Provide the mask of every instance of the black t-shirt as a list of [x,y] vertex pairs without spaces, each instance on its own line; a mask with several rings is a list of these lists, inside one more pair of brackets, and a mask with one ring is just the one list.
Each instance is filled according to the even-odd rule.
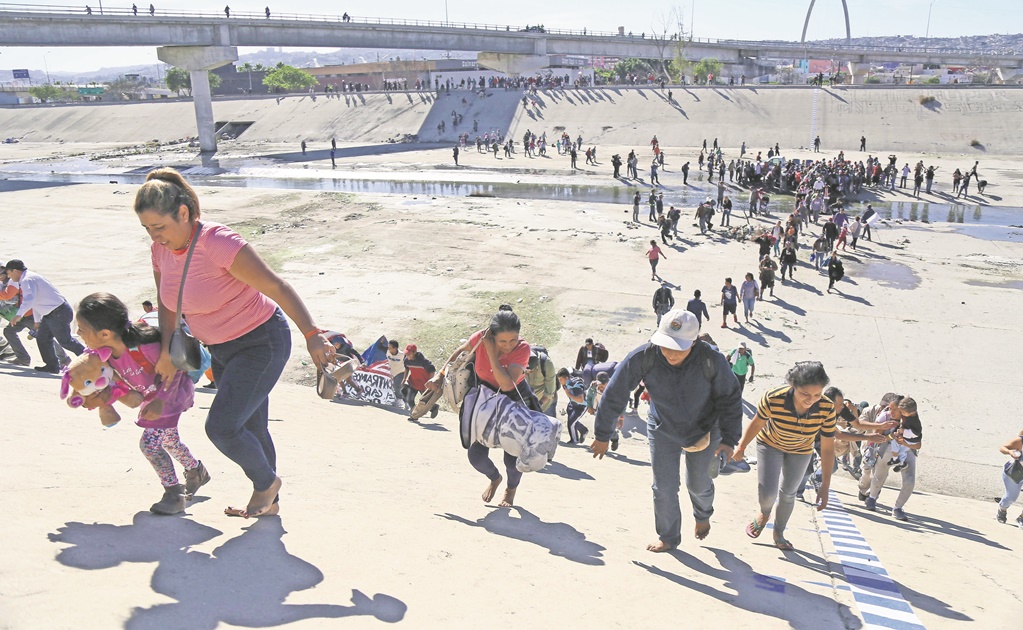
[[903,437],[909,444],[919,444],[922,439],[922,424],[918,413],[911,416],[903,415],[901,422],[901,426],[904,432],[909,431],[913,432],[914,437],[908,438]]

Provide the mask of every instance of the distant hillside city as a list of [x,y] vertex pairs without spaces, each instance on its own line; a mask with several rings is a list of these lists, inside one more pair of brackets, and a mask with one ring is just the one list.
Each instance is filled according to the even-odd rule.
[[[315,79],[315,84],[303,84],[301,91],[321,91],[349,87],[368,90],[391,89],[407,85],[433,87],[462,84],[462,79],[503,76],[478,65],[474,53],[451,53],[377,49],[342,49],[330,52],[297,51],[269,48],[241,55],[235,64],[214,70],[213,93],[219,96],[258,95],[298,90],[269,87],[262,82],[268,72],[281,64],[303,70]],[[570,85],[677,82],[730,84],[737,83],[799,85],[823,78],[835,83],[852,82],[843,63],[829,59],[783,59],[761,60],[743,66],[708,63],[691,64],[682,70],[672,70],[671,62],[599,57],[551,56],[550,67],[539,74],[558,77]],[[11,69],[0,70],[0,105],[28,104],[46,101],[146,100],[187,96],[189,90],[169,80],[175,70],[163,63],[73,72],[24,69],[16,79]],[[914,64],[878,63],[866,70],[856,83],[879,84],[965,84],[1018,83],[1018,77],[1003,78],[996,68]],[[1010,54],[1023,50],[1023,34],[996,34],[950,38],[924,38],[900,35],[852,38],[851,45],[894,47],[922,47]],[[44,93],[30,88],[49,84],[61,89]],[[845,38],[811,42],[830,45],[847,44]]]

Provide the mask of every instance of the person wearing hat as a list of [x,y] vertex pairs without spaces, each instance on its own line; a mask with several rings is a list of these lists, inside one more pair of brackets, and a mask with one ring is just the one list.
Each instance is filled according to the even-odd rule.
[[60,363],[53,347],[54,339],[64,348],[78,355],[84,353],[85,348],[71,333],[71,322],[74,316],[73,310],[62,294],[44,277],[34,272],[29,271],[22,260],[12,259],[6,263],[5,269],[10,280],[20,288],[22,298],[21,303],[15,315],[10,321],[10,326],[15,328],[30,311],[33,318],[38,349],[44,362],[44,366],[35,366],[38,371],[56,374],[60,372]]
[[682,517],[679,500],[681,458],[685,452],[686,486],[692,503],[696,538],[702,540],[709,534],[714,496],[711,468],[718,470],[717,457],[730,457],[742,434],[742,406],[739,386],[724,355],[699,340],[700,327],[696,316],[685,309],[675,309],[666,314],[648,343],[635,349],[620,362],[605,390],[596,414],[592,451],[594,457],[601,458],[606,454],[615,421],[624,412],[631,392],[643,380],[650,398],[647,432],[652,465],[655,527],[659,540],[646,548],[654,553],[675,549],[681,542]]

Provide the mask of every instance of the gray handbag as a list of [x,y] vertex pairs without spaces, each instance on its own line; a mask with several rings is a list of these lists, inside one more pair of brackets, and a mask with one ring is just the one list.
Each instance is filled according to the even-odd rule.
[[181,312],[183,293],[188,270],[201,229],[201,223],[197,223],[189,247],[182,275],[175,317],[176,326],[170,340],[169,351],[171,360],[174,367],[183,372],[192,372],[200,369],[202,362],[202,353],[199,341],[191,335],[185,323]]

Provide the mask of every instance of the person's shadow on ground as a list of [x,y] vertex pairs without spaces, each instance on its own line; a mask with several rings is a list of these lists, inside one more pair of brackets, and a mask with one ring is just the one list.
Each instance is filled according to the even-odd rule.
[[[485,517],[474,521],[449,513],[437,515],[443,518],[474,527],[481,527],[490,533],[534,544],[548,549],[551,555],[562,557],[581,564],[600,566],[605,564],[601,553],[606,549],[599,544],[586,540],[585,535],[566,523],[547,523],[523,508],[517,506],[509,509],[496,509]],[[519,513],[517,518],[512,516],[513,511]]]
[[125,562],[158,562],[151,581],[153,591],[177,601],[167,604],[134,608],[124,627],[132,629],[190,628],[200,630],[212,630],[223,624],[246,627],[269,627],[312,618],[336,618],[365,615],[393,624],[404,618],[408,606],[396,598],[381,594],[370,597],[354,589],[350,606],[327,604],[292,605],[283,603],[292,592],[313,588],[325,578],[317,567],[288,553],[282,540],[285,531],[279,517],[265,517],[255,521],[240,535],[225,542],[210,554],[187,550],[192,546],[211,540],[223,532],[187,519],[162,517],[140,511],[130,525],[69,523],[48,537],[51,541],[72,545],[57,553],[57,560],[68,566],[90,570],[110,568]]
[[[814,630],[823,627],[843,627],[849,630],[859,630],[864,624],[849,607],[828,597],[810,592],[789,582],[755,572],[750,566],[736,557],[732,552],[711,548],[722,568],[714,567],[677,549],[669,554],[691,570],[701,575],[700,579],[691,579],[654,566],[636,561],[632,562],[652,574],[665,578],[687,589],[712,597],[737,608],[787,621],[792,628]],[[720,580],[724,589],[720,590],[707,582],[708,578]]]

